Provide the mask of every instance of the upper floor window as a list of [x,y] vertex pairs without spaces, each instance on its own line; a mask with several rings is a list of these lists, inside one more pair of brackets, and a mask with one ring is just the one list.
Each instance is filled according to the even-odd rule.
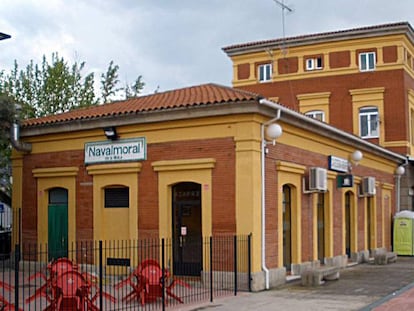
[[359,56],[359,65],[360,71],[370,71],[375,70],[375,64],[376,60],[375,56],[375,52],[368,52],[366,53],[360,53]]
[[319,110],[314,110],[316,111],[310,111],[305,113],[305,115],[310,117],[321,121],[325,121],[325,119],[324,112]]
[[272,66],[269,62],[269,64],[263,64],[258,66],[258,71],[259,81],[262,82],[266,82],[271,80],[272,70]]
[[105,208],[129,208],[129,189],[128,187],[124,187],[120,186],[122,187],[108,187],[104,189],[104,196]]
[[363,138],[377,138],[379,135],[379,121],[378,108],[376,107],[365,107],[360,109],[359,115],[360,125],[360,136]]
[[310,71],[311,70],[315,70],[322,69],[323,65],[322,64],[322,57],[315,57],[317,58],[312,58],[306,59],[306,70]]

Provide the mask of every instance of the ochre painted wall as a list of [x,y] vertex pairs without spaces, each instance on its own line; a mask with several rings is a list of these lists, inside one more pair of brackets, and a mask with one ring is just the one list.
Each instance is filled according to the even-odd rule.
[[[280,103],[298,111],[304,112],[308,109],[302,107],[300,97],[330,92],[329,105],[324,107],[326,121],[338,128],[359,135],[358,115],[353,108],[354,104],[349,90],[384,88],[384,96],[380,104],[380,122],[381,132],[379,138],[369,140],[395,152],[406,154],[411,154],[414,147],[412,139],[413,133],[410,129],[410,115],[408,109],[408,92],[414,90],[414,67],[413,63],[414,47],[411,41],[403,35],[394,35],[384,34],[384,36],[353,39],[347,38],[330,42],[313,42],[307,45],[288,46],[283,51],[277,48],[260,52],[256,51],[243,53],[230,57],[233,63],[233,86],[239,88],[258,93],[270,98],[277,97]],[[374,71],[360,72],[358,54],[370,51],[376,53],[376,67]],[[273,63],[273,77],[271,81],[264,83],[258,82],[256,71],[258,64]],[[322,61],[322,68],[315,70],[306,70],[306,58],[321,57]],[[373,99],[369,104],[376,106],[377,102]],[[291,65],[288,70],[280,64]],[[238,74],[238,69],[242,70],[242,75]],[[293,62],[296,58],[299,62]]]
[[[261,124],[267,120],[254,114],[205,119],[171,122],[165,124],[118,127],[120,138],[147,137],[147,160],[135,163],[84,165],[83,160],[83,149],[86,142],[103,141],[103,134],[97,130],[32,138],[33,152],[24,156],[22,161],[15,155],[16,194],[22,193],[23,225],[23,239],[30,241],[47,241],[45,233],[41,227],[45,220],[44,210],[45,202],[40,193],[57,184],[69,190],[70,220],[70,236],[72,240],[112,239],[116,238],[139,239],[171,236],[171,186],[182,181],[194,181],[202,186],[202,230],[204,235],[217,234],[252,234],[252,272],[261,271],[261,153]],[[347,159],[354,149],[330,138],[306,131],[280,121],[284,132],[275,145],[269,144],[265,158],[266,176],[266,263],[269,268],[281,268],[283,264],[281,189],[285,183],[293,187],[293,264],[316,259],[315,226],[315,194],[304,193],[303,182],[311,166],[327,167],[327,156],[333,155]],[[395,163],[365,151],[363,160],[352,171],[357,176],[374,176],[378,182],[377,189],[380,196],[374,203],[376,209],[387,200],[390,210],[386,213],[375,211],[374,217],[377,221],[372,242],[383,245],[383,230],[388,230],[394,199],[392,188]],[[326,198],[326,227],[325,252],[328,257],[344,254],[343,190],[336,188],[336,173],[330,173]],[[114,184],[127,186],[132,190],[129,211],[104,211],[103,206],[103,187]],[[366,218],[363,212],[366,199],[355,197],[355,209],[353,230],[358,232],[352,243],[354,251],[362,250],[366,247],[365,234]],[[386,199],[380,189],[382,184],[387,184]],[[58,183],[55,177],[64,174]],[[121,232],[117,232],[118,225],[123,226]],[[356,185],[352,191],[357,194]]]

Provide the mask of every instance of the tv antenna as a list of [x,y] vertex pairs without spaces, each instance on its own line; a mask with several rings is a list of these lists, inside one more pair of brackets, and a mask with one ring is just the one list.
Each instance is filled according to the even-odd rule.
[[280,0],[274,0],[274,2],[280,6],[282,10],[282,23],[283,39],[285,39],[285,11],[292,12],[293,12],[293,9],[289,7],[289,6],[284,3],[284,0],[278,1]]
[[284,0],[274,0],[275,3],[281,7],[282,13],[282,29],[283,35],[282,44],[280,48],[283,56],[285,57],[287,55],[287,51],[285,41],[285,11],[288,11],[289,13],[293,12],[293,9],[284,3]]

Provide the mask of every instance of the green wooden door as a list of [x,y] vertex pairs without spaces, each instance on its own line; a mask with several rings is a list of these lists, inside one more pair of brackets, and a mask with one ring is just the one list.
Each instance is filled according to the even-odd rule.
[[68,208],[67,204],[49,204],[48,209],[48,242],[49,260],[55,259],[68,256]]
[[55,259],[68,256],[68,193],[67,189],[57,187],[49,190],[48,219],[48,254],[49,260]]

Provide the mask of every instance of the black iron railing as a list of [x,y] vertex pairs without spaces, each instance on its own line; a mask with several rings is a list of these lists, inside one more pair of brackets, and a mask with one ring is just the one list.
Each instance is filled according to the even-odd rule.
[[180,241],[178,247],[172,239],[133,240],[121,241],[78,241],[69,245],[65,250],[52,250],[45,245],[21,242],[15,245],[9,256],[5,256],[0,262],[0,310],[13,310],[149,310],[164,309],[177,305],[213,301],[216,297],[228,295],[237,295],[238,291],[249,291],[251,287],[251,262],[251,236],[215,236],[199,239],[200,245],[188,245],[191,241]]

